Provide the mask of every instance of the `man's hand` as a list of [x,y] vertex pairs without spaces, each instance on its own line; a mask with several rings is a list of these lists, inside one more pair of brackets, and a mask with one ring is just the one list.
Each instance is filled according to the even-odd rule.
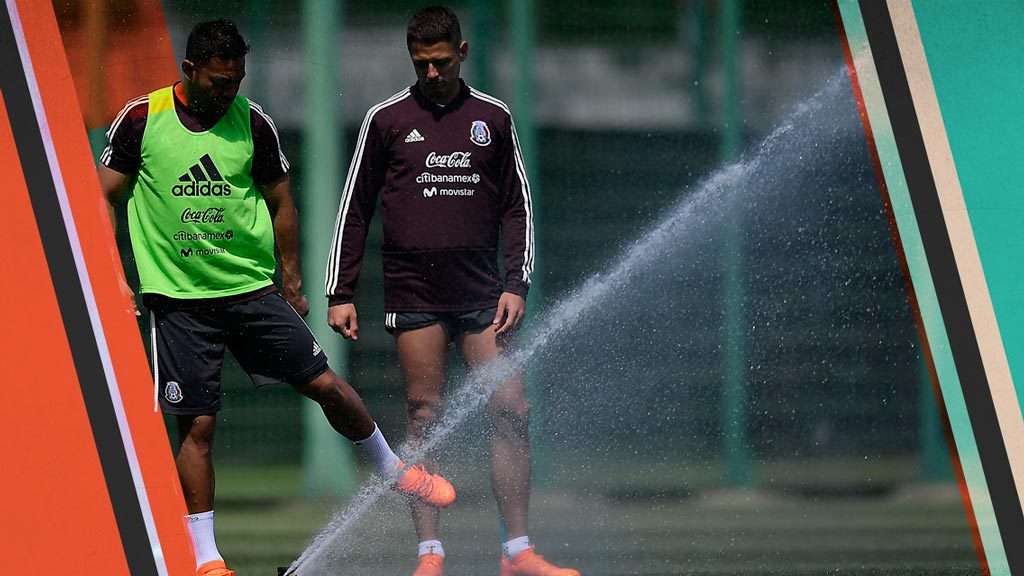
[[302,290],[302,284],[301,279],[282,278],[282,295],[301,317],[305,318],[309,312],[309,307],[307,299]]
[[356,306],[352,303],[347,303],[330,306],[328,310],[328,325],[335,331],[342,335],[345,339],[358,340],[358,326]]
[[525,317],[526,311],[526,303],[523,298],[513,293],[506,292],[501,295],[498,303],[497,310],[493,323],[497,335],[518,329],[521,325]]
[[130,303],[130,311],[136,316],[141,316],[141,313],[138,308],[136,300],[136,294],[122,277],[119,277],[122,294],[128,296]]

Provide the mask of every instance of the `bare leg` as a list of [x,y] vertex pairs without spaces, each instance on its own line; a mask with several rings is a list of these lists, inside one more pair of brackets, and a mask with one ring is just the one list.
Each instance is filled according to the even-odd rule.
[[180,446],[176,458],[176,465],[185,498],[188,514],[194,514],[213,510],[215,487],[215,479],[211,456],[216,420],[215,414],[193,416],[177,416]]
[[375,424],[357,392],[342,378],[328,368],[325,372],[311,382],[302,385],[292,384],[296,390],[319,404],[332,427],[340,434],[352,441],[363,440],[374,433]]
[[[407,392],[407,441],[413,445],[423,439],[426,432],[436,420],[440,407],[445,375],[448,346],[448,336],[444,325],[436,324],[421,329],[399,332],[396,337],[398,357]],[[439,539],[439,514],[437,509],[418,501],[411,501],[410,505],[415,528],[420,541]],[[423,463],[431,472],[436,472],[436,464],[428,457]]]
[[[525,391],[525,380],[522,373],[518,371],[499,385],[489,401],[488,410],[493,429],[491,448],[491,480],[500,515],[506,531],[506,540],[527,535],[531,464],[529,433],[529,406]],[[492,328],[488,327],[478,332],[464,334],[457,341],[460,353],[471,369],[479,368],[498,358],[505,348],[506,342],[504,338],[498,340]]]

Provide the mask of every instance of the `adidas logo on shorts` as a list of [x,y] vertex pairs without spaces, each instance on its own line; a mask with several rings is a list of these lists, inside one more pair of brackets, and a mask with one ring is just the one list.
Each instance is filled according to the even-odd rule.
[[320,345],[315,341],[314,341],[312,349],[312,354],[314,357],[318,355],[322,352],[322,349]]
[[178,178],[180,183],[173,186],[171,191],[173,196],[229,196],[231,192],[231,186],[224,179],[209,154],[205,154],[182,175]]
[[426,140],[419,132],[414,128],[407,136],[405,139],[405,143],[421,142]]

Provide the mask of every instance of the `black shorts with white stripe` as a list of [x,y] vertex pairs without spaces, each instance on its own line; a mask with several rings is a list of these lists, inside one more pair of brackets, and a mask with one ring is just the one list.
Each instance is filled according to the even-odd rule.
[[320,376],[328,367],[328,358],[303,320],[279,293],[272,289],[256,291],[254,298],[234,297],[208,300],[198,303],[145,294],[144,300],[152,315],[155,344],[154,381],[163,413],[189,415],[216,413],[220,408],[220,387],[222,363],[225,347],[230,350],[256,386],[284,382],[301,386]]
[[399,332],[415,330],[442,323],[450,340],[464,333],[477,332],[492,325],[497,312],[497,307],[487,309],[464,312],[444,312],[434,313],[408,312],[386,313],[385,328],[389,334],[395,335]]

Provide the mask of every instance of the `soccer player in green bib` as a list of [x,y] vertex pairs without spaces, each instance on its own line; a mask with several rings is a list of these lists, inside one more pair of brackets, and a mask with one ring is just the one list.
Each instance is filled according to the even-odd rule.
[[[393,479],[398,492],[441,508],[455,500],[455,491],[445,479],[416,466],[407,466],[394,454],[354,389],[328,367],[327,357],[302,319],[309,309],[302,287],[298,216],[290,191],[288,162],[281,148],[275,124],[259,105],[238,94],[249,46],[231,21],[217,20],[196,25],[188,37],[181,82],[130,101],[115,119],[107,135],[109,142],[101,156],[100,179],[113,218],[115,204],[127,198],[127,215],[133,251],[140,278],[139,291],[152,317],[154,382],[163,412],[177,416],[180,445],[175,459],[186,502],[188,524],[199,576],[231,576],[214,540],[214,471],[210,455],[220,397],[221,365],[226,346],[258,386],[283,381],[321,405],[330,425],[362,450],[380,475]],[[281,287],[274,286],[275,244],[280,257]]]

